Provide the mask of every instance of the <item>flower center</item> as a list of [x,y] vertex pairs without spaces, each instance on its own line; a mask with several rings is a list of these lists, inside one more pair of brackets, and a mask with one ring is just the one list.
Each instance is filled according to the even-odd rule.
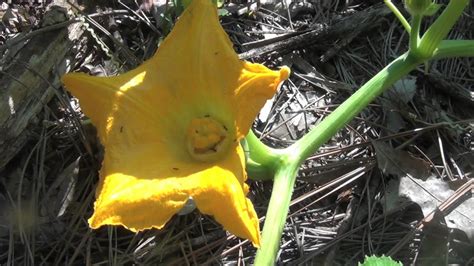
[[229,145],[228,129],[221,123],[210,117],[205,117],[201,118],[196,118],[192,120],[188,128],[187,135],[187,145],[188,151],[193,158],[198,160],[207,162],[216,160],[226,151]]

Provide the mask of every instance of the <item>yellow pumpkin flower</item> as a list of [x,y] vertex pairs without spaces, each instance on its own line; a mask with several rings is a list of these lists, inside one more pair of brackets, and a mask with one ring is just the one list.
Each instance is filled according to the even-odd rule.
[[137,68],[121,75],[112,77],[94,77],[79,73],[67,74],[62,79],[67,89],[79,99],[82,110],[90,118],[97,129],[100,140],[105,150],[93,214],[88,223],[93,229],[105,225],[121,225],[134,232],[150,228],[160,228],[192,198],[200,212],[212,216],[229,231],[239,237],[249,239],[257,248],[261,242],[258,219],[251,201],[246,197],[247,191],[244,153],[239,142],[248,132],[254,119],[266,100],[273,96],[280,82],[288,78],[289,70],[286,66],[277,71],[270,70],[263,65],[240,61],[228,37],[219,23],[216,9],[210,0],[193,0],[177,22],[169,36],[165,39],[154,56]]

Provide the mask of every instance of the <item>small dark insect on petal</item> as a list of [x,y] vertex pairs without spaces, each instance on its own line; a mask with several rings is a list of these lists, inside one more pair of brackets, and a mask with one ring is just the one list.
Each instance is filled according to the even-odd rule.
[[228,129],[224,124],[223,128],[227,131],[228,131]]
[[178,169],[179,171],[179,168],[173,167],[172,169],[177,171]]
[[124,132],[123,131],[123,126],[121,126],[120,129],[120,133]]
[[204,115],[204,117],[209,118],[210,116],[211,115],[208,114]]

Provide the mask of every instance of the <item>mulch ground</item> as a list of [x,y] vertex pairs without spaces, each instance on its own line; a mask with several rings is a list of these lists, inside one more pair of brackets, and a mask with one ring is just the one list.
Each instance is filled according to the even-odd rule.
[[[406,264],[442,265],[446,264],[474,265],[474,203],[472,199],[474,159],[474,74],[472,57],[433,61],[416,69],[376,100],[302,165],[299,173],[277,260],[278,264],[356,264],[367,255],[387,255]],[[91,231],[86,220],[91,215],[100,164],[101,150],[92,125],[84,123],[79,104],[61,87],[55,94],[29,123],[27,139],[12,158],[2,163],[0,170],[0,265],[66,265],[136,264],[141,265],[252,264],[256,250],[250,244],[227,233],[214,220],[195,211],[188,215],[176,216],[161,230],[148,230],[135,235],[120,227],[107,227]],[[377,1],[296,1],[226,2],[219,11],[222,23],[241,58],[273,67],[288,65],[292,70],[291,77],[262,111],[254,123],[254,131],[269,147],[287,147],[306,133],[381,69],[407,50],[408,36],[398,21],[385,6]],[[63,2],[61,6],[71,10],[64,18],[56,11],[54,18],[44,15],[53,8],[46,4],[2,4],[0,50],[5,56],[19,38],[32,38],[34,32],[61,22],[59,29],[82,22],[86,30],[74,50],[73,70],[98,75],[113,75],[131,68],[151,56],[176,19],[177,9],[168,1],[85,1],[74,8]],[[250,181],[250,197],[260,218],[264,217],[271,193],[272,182]],[[449,39],[474,39],[474,7],[472,3],[450,34]],[[422,25],[425,29],[434,18],[427,18]],[[42,24],[47,17],[53,21]],[[402,3],[394,1],[402,10]],[[1,99],[0,105],[9,101]],[[9,67],[2,63],[2,70]]]

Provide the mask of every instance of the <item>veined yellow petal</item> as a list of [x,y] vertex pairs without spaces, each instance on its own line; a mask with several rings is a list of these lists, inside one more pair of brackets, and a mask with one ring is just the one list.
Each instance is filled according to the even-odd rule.
[[290,71],[288,67],[283,67],[278,71],[274,71],[270,70],[263,65],[246,62],[244,67],[240,76],[239,85],[234,91],[234,111],[237,115],[236,116],[237,130],[239,138],[244,137],[248,132],[255,118],[267,100],[273,97],[277,90],[279,84],[285,80],[288,79]]
[[[122,225],[135,232],[150,228],[162,228],[171,217],[182,208],[189,197],[194,199],[198,208],[202,213],[211,215],[228,230],[235,235],[251,240],[255,246],[259,246],[260,240],[258,218],[250,201],[246,198],[244,161],[244,155],[240,145],[236,145],[230,155],[215,164],[190,164],[174,162],[173,167],[154,172],[147,169],[141,173],[133,170],[133,175],[126,173],[117,173],[106,176],[102,185],[96,202],[94,215],[89,220],[91,227],[96,228],[106,224],[115,225]],[[146,165],[151,161],[141,161]]]
[[152,228],[161,229],[171,217],[183,207],[188,198],[187,194],[178,192],[175,188],[180,184],[173,179],[175,178],[159,179],[139,179],[133,176],[116,173],[106,177],[100,191],[99,196],[94,205],[95,210],[93,216],[89,219],[89,223],[92,228],[98,228],[103,225],[121,225],[134,232]]
[[244,154],[242,149],[239,144],[236,148],[236,152],[231,154],[229,158],[219,163],[218,167],[213,167],[199,173],[201,187],[195,191],[193,197],[199,210],[203,213],[211,215],[230,232],[242,238],[249,239],[255,247],[260,247],[260,238],[259,223],[257,215],[251,202],[246,196],[247,191],[245,182],[246,177],[245,175]]
[[232,44],[219,23],[216,8],[209,0],[192,0],[191,4],[179,19],[172,31],[152,58],[133,70],[115,77],[92,77],[82,74],[68,74],[63,77],[64,84],[79,101],[84,113],[89,116],[96,127],[105,151],[93,214],[89,221],[91,227],[96,228],[105,225],[121,225],[135,232],[149,228],[160,228],[192,197],[201,212],[212,216],[228,230],[236,235],[250,240],[255,246],[259,246],[260,238],[258,219],[252,204],[246,196],[249,187],[245,184],[246,177],[243,153],[238,141],[246,135],[255,117],[265,101],[273,96],[279,83],[288,78],[289,71],[286,67],[274,72],[262,65],[240,61],[233,49]]

